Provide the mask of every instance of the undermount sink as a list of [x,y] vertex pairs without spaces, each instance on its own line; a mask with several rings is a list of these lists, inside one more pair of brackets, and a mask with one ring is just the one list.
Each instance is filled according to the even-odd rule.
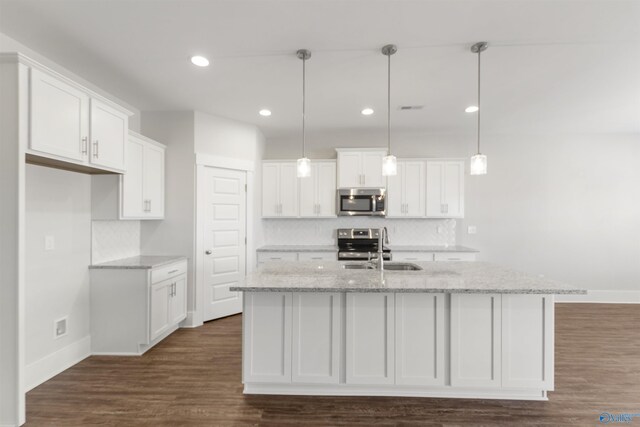
[[415,264],[411,263],[398,263],[390,262],[384,264],[384,270],[391,270],[410,271],[414,271],[421,270],[423,269],[419,266]]
[[[385,262],[384,265],[384,270],[395,271],[413,271],[422,270],[422,268],[415,264],[411,263],[389,262]],[[360,263],[356,264],[344,264],[343,267],[344,269],[348,269],[371,270],[376,269],[375,265],[370,264],[366,263]]]

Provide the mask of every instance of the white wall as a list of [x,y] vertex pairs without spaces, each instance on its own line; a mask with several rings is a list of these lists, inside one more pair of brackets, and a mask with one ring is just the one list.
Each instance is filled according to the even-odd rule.
[[[90,288],[89,271],[91,244],[91,176],[33,165],[27,165],[26,170],[26,327],[26,387],[30,389],[89,355],[90,347]],[[54,321],[67,317],[67,335],[56,339],[54,335]],[[55,239],[55,250],[45,250],[45,235]]]
[[[640,291],[640,134],[612,134],[592,135],[548,135],[510,134],[512,135],[483,135],[482,150],[488,157],[489,171],[487,176],[466,176],[466,214],[464,220],[458,220],[457,243],[480,250],[479,259],[504,265],[534,274],[539,274],[590,290],[619,291]],[[392,140],[392,152],[399,157],[469,157],[475,150],[475,135],[463,135],[396,132]],[[385,147],[385,132],[333,132],[310,134],[307,150],[310,158],[335,158],[334,147]],[[293,159],[299,156],[300,139],[295,137],[268,139],[265,157],[271,159]],[[467,235],[467,225],[477,225],[478,234]]]

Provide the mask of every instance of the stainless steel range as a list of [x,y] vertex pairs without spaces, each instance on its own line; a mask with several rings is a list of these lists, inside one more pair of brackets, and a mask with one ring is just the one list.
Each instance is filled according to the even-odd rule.
[[[377,257],[380,229],[358,228],[352,229],[337,229],[338,255],[338,260],[366,260]],[[383,246],[383,260],[391,261],[391,250]]]

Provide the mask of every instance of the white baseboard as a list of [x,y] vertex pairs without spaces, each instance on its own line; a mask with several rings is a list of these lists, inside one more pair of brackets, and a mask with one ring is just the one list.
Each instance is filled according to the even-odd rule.
[[196,312],[194,311],[189,311],[188,310],[186,319],[180,324],[180,328],[195,328],[203,325],[203,323],[201,322],[197,322],[196,319]]
[[613,291],[609,290],[588,290],[586,295],[555,295],[555,303],[605,303],[640,304],[640,291],[628,290]]
[[25,384],[26,388],[25,392],[27,392],[81,361],[91,355],[91,337],[87,336],[41,359],[26,366],[25,373]]

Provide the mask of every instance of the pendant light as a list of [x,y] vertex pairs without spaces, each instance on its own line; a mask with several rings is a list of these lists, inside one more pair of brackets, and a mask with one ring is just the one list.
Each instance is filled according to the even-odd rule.
[[311,174],[311,170],[310,159],[305,156],[305,140],[306,136],[305,131],[305,115],[306,111],[305,107],[306,97],[306,62],[311,56],[311,52],[306,49],[301,49],[296,52],[297,57],[302,60],[303,67],[302,68],[302,158],[297,159],[297,176],[300,178],[309,177]]
[[477,115],[477,154],[471,157],[470,162],[470,175],[483,175],[487,174],[487,156],[480,153],[480,116],[481,112],[480,99],[480,90],[481,82],[480,78],[481,64],[481,52],[487,49],[488,45],[487,42],[478,42],[471,47],[471,52],[477,54],[478,62],[478,66],[477,75],[478,79],[477,86],[477,108],[478,106]]
[[388,81],[387,87],[388,91],[387,114],[387,129],[388,151],[387,156],[383,156],[382,173],[383,176],[393,176],[397,175],[397,160],[395,156],[391,154],[391,140],[390,127],[391,105],[390,99],[391,95],[391,56],[397,52],[397,48],[396,45],[390,44],[382,47],[381,51],[388,59]]

